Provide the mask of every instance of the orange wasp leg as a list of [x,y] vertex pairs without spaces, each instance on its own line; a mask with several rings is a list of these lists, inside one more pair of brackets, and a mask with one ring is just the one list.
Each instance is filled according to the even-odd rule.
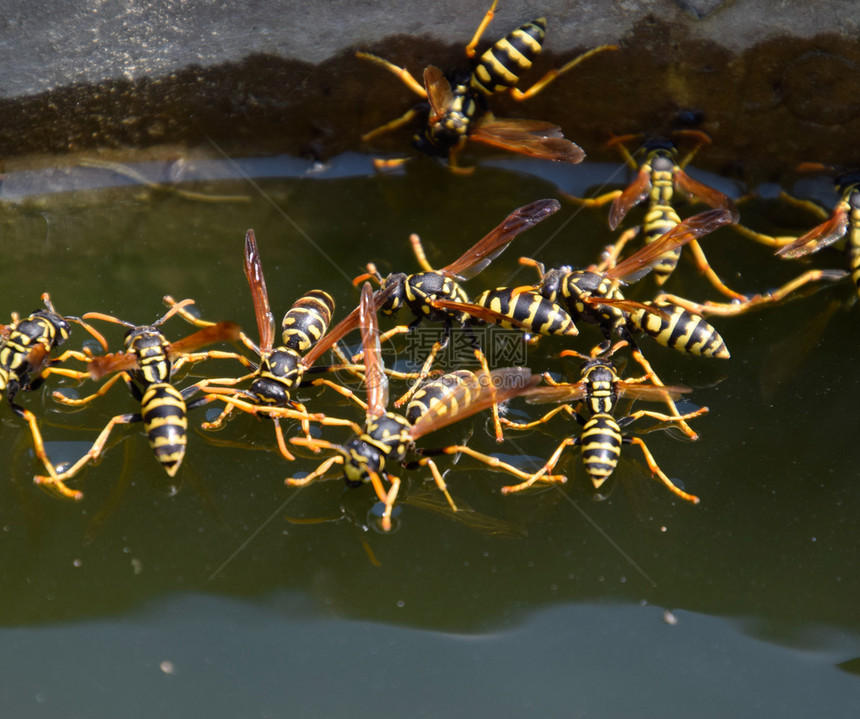
[[613,50],[618,50],[618,45],[606,44],[591,49],[581,54],[558,69],[553,68],[529,88],[524,91],[515,88],[511,88],[510,93],[511,97],[518,101],[525,100],[535,96],[544,89],[552,82],[559,77],[594,55],[604,51]]
[[657,464],[653,456],[644,441],[638,437],[628,437],[629,443],[639,445],[651,473],[657,477],[673,494],[684,500],[697,505],[700,501],[698,497],[683,491],[673,483]]
[[678,305],[687,310],[703,316],[736,316],[763,305],[772,304],[777,304],[785,300],[794,292],[808,283],[819,281],[836,282],[841,280],[848,276],[848,272],[843,270],[809,270],[774,291],[745,298],[741,303],[720,303],[708,301],[704,303],[696,303],[678,296],[669,294],[662,294],[657,297],[658,301],[663,299]]

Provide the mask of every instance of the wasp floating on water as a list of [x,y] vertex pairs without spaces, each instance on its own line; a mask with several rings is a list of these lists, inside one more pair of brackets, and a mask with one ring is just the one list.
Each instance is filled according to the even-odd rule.
[[[437,380],[415,399],[408,410],[409,417],[388,411],[388,381],[382,361],[376,313],[373,306],[373,293],[368,282],[363,287],[359,309],[367,393],[364,425],[353,424],[355,436],[343,446],[319,439],[292,438],[290,442],[318,451],[323,449],[335,452],[312,472],[301,478],[292,477],[285,481],[291,486],[303,486],[321,477],[335,464],[342,465],[346,482],[354,487],[369,481],[384,506],[380,524],[386,532],[391,529],[391,514],[400,486],[400,479],[391,472],[397,464],[412,469],[428,466],[439,489],[444,493],[452,509],[457,509],[440,471],[429,455],[412,462],[405,462],[408,453],[414,449],[416,441],[426,435],[523,393],[540,380],[524,368],[497,369],[488,374],[469,372]],[[446,454],[464,453],[491,466],[524,478],[529,475],[495,458],[475,451],[465,445],[453,445],[437,451]]]
[[[76,406],[86,404],[103,395],[120,379],[124,381],[133,397],[140,403],[140,412],[116,415],[106,425],[88,452],[63,472],[35,478],[36,482],[67,498],[81,498],[81,493],[68,487],[65,483],[101,454],[114,426],[142,421],[150,445],[158,461],[171,478],[176,475],[184,457],[187,443],[187,410],[209,402],[205,397],[187,403],[188,398],[198,391],[196,384],[179,391],[171,382],[172,376],[180,366],[212,357],[212,352],[194,353],[195,349],[218,342],[238,340],[239,326],[231,322],[211,323],[196,318],[185,309],[194,300],[187,300],[177,303],[167,296],[164,300],[172,306],[163,316],[151,324],[139,326],[102,313],[86,313],[84,319],[98,319],[128,327],[123,351],[89,359],[88,370],[90,378],[97,380],[115,372],[94,394],[74,400],[58,392],[53,397],[61,403]],[[201,329],[179,341],[170,344],[159,328],[165,321],[176,314]]]

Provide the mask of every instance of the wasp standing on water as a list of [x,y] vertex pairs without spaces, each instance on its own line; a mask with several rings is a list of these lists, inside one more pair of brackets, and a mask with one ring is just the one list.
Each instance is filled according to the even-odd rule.
[[[191,353],[197,348],[220,341],[236,341],[239,337],[239,326],[231,322],[211,323],[196,318],[185,309],[193,300],[177,302],[166,296],[165,301],[172,306],[161,318],[149,325],[137,326],[103,313],[86,313],[84,319],[98,319],[128,327],[122,351],[88,359],[89,376],[96,381],[113,371],[117,373],[91,395],[75,400],[57,392],[52,396],[61,403],[74,406],[86,404],[103,395],[120,379],[124,380],[133,397],[140,402],[140,412],[114,416],[106,425],[88,452],[64,472],[47,477],[36,476],[35,481],[65,498],[81,499],[82,493],[66,486],[65,482],[79,473],[82,468],[100,455],[115,425],[142,421],[150,445],[158,461],[171,478],[176,475],[183,460],[187,443],[187,410],[208,402],[209,398],[199,398],[190,403],[185,401],[199,389],[195,384],[180,391],[170,383],[173,374],[179,366],[217,356],[216,352]],[[169,343],[159,327],[175,313],[202,329],[174,343]]]
[[[386,532],[391,528],[391,515],[402,481],[390,472],[397,464],[409,470],[428,466],[437,486],[444,494],[453,511],[458,510],[447,490],[442,474],[429,455],[411,462],[405,461],[418,439],[430,433],[522,394],[539,381],[525,368],[516,367],[497,369],[489,373],[461,371],[430,382],[407,408],[407,416],[388,411],[388,380],[385,374],[380,348],[378,327],[371,285],[366,282],[362,289],[360,310],[367,394],[364,425],[349,423],[356,435],[343,446],[320,439],[292,438],[291,442],[317,451],[324,449],[336,452],[305,477],[286,479],[289,486],[303,486],[321,477],[335,464],[341,464],[347,484],[355,487],[370,481],[384,508],[380,524]],[[475,451],[466,446],[455,445],[431,452],[434,454],[466,454],[492,467],[526,480],[529,475],[498,459]],[[383,480],[390,486],[386,491]]]
[[58,357],[51,359],[49,354],[68,340],[71,332],[70,321],[80,324],[106,349],[107,345],[103,337],[79,317],[57,315],[48,293],[43,293],[41,297],[46,309],[35,311],[23,320],[13,314],[11,326],[2,326],[2,345],[0,349],[0,388],[13,412],[28,423],[33,440],[35,454],[42,462],[52,479],[56,477],[56,472],[47,455],[35,415],[14,401],[18,392],[37,389],[48,375],[53,374],[79,380],[86,378],[88,374],[56,366],[70,358],[86,361],[88,356],[73,350],[68,350]]
[[644,384],[648,376],[626,381],[620,379],[614,364],[609,358],[616,349],[624,345],[622,341],[603,356],[584,357],[574,351],[565,351],[562,355],[582,357],[585,361],[581,369],[581,380],[573,384],[557,384],[533,388],[526,393],[526,400],[530,403],[568,402],[583,400],[591,418],[586,419],[568,403],[556,408],[537,420],[524,424],[505,421],[506,426],[518,429],[527,429],[546,422],[555,415],[563,411],[571,415],[582,428],[580,436],[565,438],[542,468],[520,484],[503,487],[502,492],[506,494],[520,491],[532,486],[536,481],[556,481],[546,476],[557,464],[565,448],[578,446],[582,448],[583,464],[595,488],[599,489],[609,478],[617,466],[622,446],[626,444],[635,444],[640,447],[650,471],[676,496],[696,505],[700,499],[678,488],[659,467],[643,440],[639,437],[623,435],[621,430],[643,416],[665,423],[677,423],[702,415],[708,411],[707,406],[683,415],[671,416],[647,410],[639,410],[617,420],[613,417],[619,398],[670,402],[690,390],[686,387]]
[[826,220],[805,234],[778,250],[775,254],[786,259],[796,259],[818,251],[834,243],[843,237],[847,237],[846,250],[850,274],[860,296],[860,170],[842,174],[835,179],[835,186],[841,197]]
[[[283,346],[274,347],[274,321],[270,306],[260,255],[253,230],[248,230],[245,237],[244,269],[251,293],[259,336],[259,347],[242,332],[239,339],[259,357],[259,366],[247,377],[204,380],[198,385],[201,391],[226,403],[224,411],[214,421],[203,424],[204,429],[218,429],[235,408],[254,415],[262,414],[273,419],[279,451],[286,460],[295,459],[285,443],[279,419],[295,419],[302,422],[305,433],[309,437],[308,421],[328,422],[324,415],[308,415],[306,408],[290,395],[299,387],[312,366],[327,350],[335,348],[338,341],[360,324],[357,309],[328,332],[334,309],[334,300],[328,293],[320,290],[311,290],[297,300],[282,319]],[[245,379],[252,379],[248,390],[236,390],[234,386]],[[344,389],[321,377],[313,382],[325,384],[338,391]],[[246,365],[247,359],[235,353],[234,358]],[[380,292],[377,303],[383,303],[388,296]]]
[[[519,235],[555,213],[561,207],[556,199],[543,199],[528,204],[509,214],[499,225],[452,263],[435,271],[428,263],[419,238],[412,235],[412,246],[423,272],[414,274],[392,273],[383,279],[373,262],[367,265],[367,272],[353,279],[353,283],[358,284],[368,279],[376,281],[381,288],[377,295],[386,293],[387,299],[378,306],[384,315],[392,315],[405,306],[411,311],[415,318],[409,326],[398,326],[382,335],[383,340],[411,329],[424,320],[443,323],[445,328],[442,339],[434,343],[419,373],[419,379],[407,393],[395,402],[395,407],[406,403],[421,381],[426,377],[437,354],[448,345],[453,325],[463,327],[468,334],[477,360],[486,375],[490,372],[487,361],[469,324],[474,312],[465,291],[458,282],[473,277],[486,267]],[[553,308],[568,320],[555,333],[576,334],[576,328],[561,308]],[[487,321],[506,322],[511,318],[496,311]],[[501,441],[501,430],[494,410],[497,438]]]
[[[408,70],[370,53],[358,52],[357,57],[379,64],[396,75],[415,93],[425,99],[429,108],[426,125],[414,138],[415,146],[430,155],[447,156],[450,167],[457,169],[456,157],[469,139],[513,152],[544,159],[577,163],[584,159],[585,153],[574,143],[566,139],[558,126],[548,122],[511,118],[497,118],[489,111],[487,100],[493,95],[508,92],[515,100],[524,100],[537,94],[556,78],[596,53],[617,48],[612,45],[604,45],[585,52],[560,68],[551,70],[526,91],[515,88],[520,76],[529,69],[542,48],[546,29],[546,18],[539,17],[519,27],[497,42],[480,56],[471,72],[448,77],[437,67],[430,65],[424,71],[423,84],[418,82]],[[410,109],[404,115],[365,134],[362,139],[366,141],[407,124],[428,108]],[[475,58],[475,49],[484,31],[494,17],[497,4],[495,0],[466,48],[467,59]]]

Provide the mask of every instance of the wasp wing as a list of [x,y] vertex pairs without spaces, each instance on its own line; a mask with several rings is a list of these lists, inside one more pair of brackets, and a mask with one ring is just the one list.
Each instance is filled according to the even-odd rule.
[[132,353],[118,352],[108,354],[94,358],[88,362],[87,369],[90,376],[93,380],[98,380],[110,373],[139,368],[136,356]]
[[551,122],[512,118],[498,118],[486,116],[475,124],[469,135],[469,139],[516,153],[547,160],[577,163],[584,161],[585,152],[576,144],[564,137],[561,128]]
[[454,101],[454,95],[450,83],[441,70],[437,67],[430,65],[424,70],[424,83],[430,108],[430,115],[428,119],[428,124],[433,124],[439,121],[450,109]]
[[455,276],[461,279],[468,279],[476,275],[487,266],[521,233],[539,223],[559,210],[561,206],[556,199],[542,199],[528,204],[517,209],[510,214],[496,227],[455,261],[439,271],[445,274]]
[[653,264],[665,253],[680,247],[713,231],[722,226],[733,222],[733,215],[729,209],[714,209],[699,213],[688,218],[654,241],[607,271],[606,276],[611,279],[626,279],[634,282],[646,274]]
[[[307,369],[338,341],[360,326],[360,307],[356,307],[353,311],[338,323],[309,350],[302,360],[303,364]],[[373,293],[373,299],[372,303],[374,314],[382,307],[396,289],[396,285],[392,284]]]
[[267,290],[260,257],[253,230],[249,229],[246,233],[245,239],[244,270],[250,288],[258,330],[260,352],[264,356],[271,352],[274,342],[274,318],[269,303]]
[[240,337],[241,330],[238,324],[231,322],[219,322],[191,334],[169,345],[168,351],[171,359],[193,351],[201,347],[219,342],[230,342],[237,341]]
[[786,259],[795,259],[815,252],[834,243],[846,234],[849,221],[849,215],[847,203],[841,203],[828,219],[789,244],[779,249],[775,254]]
[[629,211],[648,196],[652,188],[650,168],[642,166],[635,179],[622,191],[620,195],[614,198],[610,207],[609,218],[609,228],[615,230]]
[[495,369],[488,374],[481,371],[467,376],[459,376],[452,392],[444,402],[433,405],[415,421],[410,432],[411,436],[416,439],[489,408],[494,404],[501,403],[523,394],[540,381],[540,377],[532,374],[529,369],[520,367]]
[[373,293],[370,283],[365,283],[362,288],[359,310],[359,319],[364,357],[365,371],[365,380],[367,395],[367,417],[372,418],[378,417],[385,413],[388,402],[388,379],[384,371],[379,338],[379,330],[377,314],[374,304]]
[[675,182],[676,188],[696,198],[715,209],[724,209],[732,212],[733,222],[737,222],[739,218],[738,210],[733,200],[723,193],[691,177],[679,167],[675,169]]

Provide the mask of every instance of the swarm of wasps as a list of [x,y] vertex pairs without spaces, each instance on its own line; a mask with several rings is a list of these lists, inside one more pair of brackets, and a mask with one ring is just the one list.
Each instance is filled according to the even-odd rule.
[[[580,448],[585,471],[595,487],[602,487],[616,470],[623,445],[637,445],[652,476],[678,498],[694,504],[700,501],[663,472],[643,439],[627,428],[644,417],[680,431],[692,441],[698,437],[688,422],[708,412],[706,406],[684,414],[675,403],[691,389],[663,383],[638,346],[643,335],[666,348],[707,359],[729,359],[729,349],[707,316],[728,317],[783,300],[812,283],[839,281],[850,274],[860,293],[860,176],[848,172],[835,180],[841,199],[820,223],[800,237],[771,237],[740,225],[738,207],[727,195],[690,177],[684,168],[708,137],[691,130],[678,135],[695,143],[683,158],[675,142],[660,138],[646,141],[635,155],[626,147],[632,136],[612,140],[635,173],[628,186],[593,198],[566,198],[592,208],[610,204],[608,224],[615,231],[638,203],[647,205],[641,225],[625,229],[595,265],[546,268],[538,259],[519,258],[538,275],[532,284],[488,289],[471,297],[461,284],[479,274],[520,235],[561,210],[558,199],[542,199],[516,209],[461,256],[438,270],[429,265],[417,234],[410,238],[420,272],[382,275],[372,261],[353,283],[361,291],[357,307],[331,327],[336,305],[328,291],[313,290],[298,298],[282,319],[282,344],[275,346],[275,319],[270,307],[259,248],[252,229],[244,237],[244,268],[257,324],[256,342],[232,322],[208,322],[188,310],[193,301],[164,297],[168,310],[151,324],[139,325],[102,313],[61,316],[45,293],[44,308],[0,328],[0,384],[14,413],[29,424],[36,458],[45,468],[34,480],[59,498],[82,499],[77,483],[84,469],[105,451],[116,425],[141,422],[154,456],[171,478],[179,471],[187,445],[189,411],[208,404],[224,408],[201,427],[215,431],[239,410],[271,422],[280,456],[293,463],[296,447],[324,457],[311,472],[299,467],[286,485],[305,486],[339,470],[349,487],[370,484],[380,504],[379,525],[389,531],[403,471],[426,471],[453,512],[459,511],[438,463],[461,454],[518,480],[500,489],[506,494],[567,480],[555,471],[567,449]],[[573,163],[583,160],[584,152],[550,123],[493,117],[486,103],[495,93],[508,92],[520,100],[531,97],[584,59],[616,47],[601,45],[546,75],[525,92],[514,85],[540,50],[547,22],[541,17],[514,30],[480,56],[469,74],[449,77],[430,65],[420,85],[409,72],[367,52],[358,55],[392,71],[426,101],[423,106],[372,132],[366,138],[424,117],[416,145],[447,158],[452,167],[466,142],[475,141],[540,158]],[[76,382],[102,382],[92,394],[74,398],[58,391],[52,394],[57,403],[86,406],[122,380],[137,404],[135,410],[112,417],[84,455],[67,466],[55,466],[47,454],[36,415],[14,401],[19,392],[34,390],[53,374]],[[808,270],[776,290],[750,295],[729,288],[707,262],[700,240],[728,225],[790,259],[799,258],[846,238],[849,270]],[[578,425],[539,467],[528,471],[462,443],[435,448],[425,447],[427,435],[483,412],[490,412],[496,439],[567,416]],[[522,366],[493,367],[473,328],[490,324],[521,332],[523,341],[536,342],[541,336],[576,337],[583,325],[594,325],[602,340],[586,352],[569,349],[560,354],[582,363],[575,383]],[[726,300],[698,303],[664,292],[647,301],[627,299],[622,293],[650,273],[660,287],[675,270],[683,247],[688,247],[700,272]],[[414,372],[386,368],[382,348],[421,323],[439,326],[438,338]],[[311,412],[297,397],[297,390],[310,384],[338,394],[357,407],[360,421]],[[238,362],[244,375],[206,378],[178,389],[174,382],[181,368],[216,359]],[[466,334],[475,364],[445,372],[433,368],[456,328]],[[555,405],[537,418],[522,423],[501,415],[500,408],[517,398],[531,405]],[[52,353],[69,338],[72,324],[79,324],[102,348]],[[123,348],[113,352],[93,321],[126,326]],[[193,333],[171,343],[161,328],[176,315],[197,328]],[[682,219],[677,210],[679,194],[704,203],[710,208]],[[381,333],[379,317],[410,313],[412,321]],[[617,354],[625,350],[641,368],[640,376],[626,378]],[[496,8],[495,1],[466,49],[470,59]],[[620,409],[635,400],[662,403],[666,411]],[[358,331],[361,350],[351,355],[340,342]],[[392,380],[406,384],[406,392],[390,403]],[[625,248],[640,234],[644,246],[622,258]],[[349,436],[341,444],[321,437],[331,431]],[[203,349],[220,342],[234,345],[223,350]],[[316,364],[330,351],[335,358],[331,364]],[[283,421],[298,432],[285,437]]]

